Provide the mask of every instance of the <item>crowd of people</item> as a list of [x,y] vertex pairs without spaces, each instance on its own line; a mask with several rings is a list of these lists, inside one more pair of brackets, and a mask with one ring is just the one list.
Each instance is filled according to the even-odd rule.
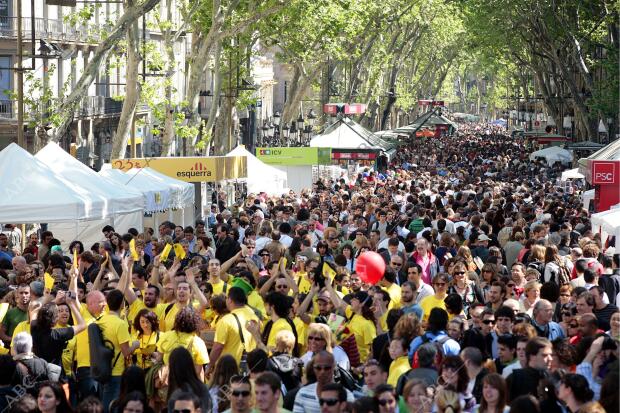
[[[0,412],[73,412],[266,413],[365,412],[398,413],[457,412],[618,412],[620,317],[620,256],[611,240],[593,231],[579,195],[580,186],[558,180],[564,166],[529,160],[523,140],[507,136],[503,130],[485,125],[464,125],[455,135],[418,141],[401,148],[386,170],[362,169],[352,177],[344,171],[338,181],[320,181],[298,194],[291,192],[278,197],[249,193],[242,204],[231,205],[222,192],[195,225],[183,227],[166,221],[154,229],[102,227],[101,242],[88,246],[76,239],[65,249],[49,230],[29,233],[22,249],[20,226],[8,224],[0,235],[0,340]],[[372,284],[358,263],[361,255],[377,253],[386,263],[379,282]]]

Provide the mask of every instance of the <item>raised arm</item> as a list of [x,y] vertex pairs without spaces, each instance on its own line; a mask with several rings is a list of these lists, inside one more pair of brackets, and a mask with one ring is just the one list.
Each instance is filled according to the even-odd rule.
[[297,314],[300,318],[305,324],[309,324],[312,322],[311,318],[308,314],[308,309],[313,298],[318,293],[319,289],[317,285],[313,283],[311,288],[309,292],[303,301],[300,305],[297,310]]
[[185,269],[186,279],[189,284],[192,291],[193,291],[194,295],[200,304],[200,308],[199,312],[201,312],[208,307],[208,301],[200,289],[198,285],[195,280],[195,273],[198,269],[194,267],[192,268]]

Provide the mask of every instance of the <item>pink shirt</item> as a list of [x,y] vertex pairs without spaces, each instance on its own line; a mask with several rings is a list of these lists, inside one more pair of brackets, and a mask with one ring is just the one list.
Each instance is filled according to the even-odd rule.
[[430,285],[431,283],[431,275],[430,270],[431,262],[428,252],[426,255],[422,256],[417,255],[416,262],[422,268],[422,272],[421,277],[424,282],[425,283]]

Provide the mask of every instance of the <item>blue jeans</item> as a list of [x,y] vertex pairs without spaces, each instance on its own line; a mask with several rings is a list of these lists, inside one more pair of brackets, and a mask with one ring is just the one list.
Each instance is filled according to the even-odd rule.
[[108,382],[104,384],[100,384],[102,390],[101,397],[104,409],[104,413],[108,413],[111,402],[115,400],[119,397],[120,392],[121,376],[112,376]]
[[81,367],[77,369],[76,374],[77,387],[79,395],[78,396],[79,402],[89,396],[93,396],[98,397],[98,392],[99,384],[95,380],[91,378],[90,371],[90,367]]

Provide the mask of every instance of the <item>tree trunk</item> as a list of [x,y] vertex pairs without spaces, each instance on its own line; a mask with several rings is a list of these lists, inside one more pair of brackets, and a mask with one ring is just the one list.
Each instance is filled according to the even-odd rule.
[[[138,49],[139,45],[138,36],[138,23],[136,21],[128,27],[127,38],[127,55],[126,78],[125,96],[119,121],[116,132],[112,144],[112,159],[117,158],[122,160],[125,156],[129,135],[133,132],[129,130],[134,126],[135,118],[135,113],[140,94],[140,84],[138,80],[141,57]],[[133,0],[128,0],[127,5],[128,8],[133,7]]]
[[106,39],[102,41],[95,50],[93,57],[86,66],[75,87],[66,99],[63,100],[58,109],[61,120],[59,125],[55,131],[52,140],[58,142],[66,133],[73,119],[73,114],[77,106],[81,101],[82,97],[87,95],[87,90],[92,83],[103,64],[109,53],[126,33],[129,26],[138,20],[141,16],[150,11],[159,3],[159,0],[146,0],[145,2],[126,9]]

